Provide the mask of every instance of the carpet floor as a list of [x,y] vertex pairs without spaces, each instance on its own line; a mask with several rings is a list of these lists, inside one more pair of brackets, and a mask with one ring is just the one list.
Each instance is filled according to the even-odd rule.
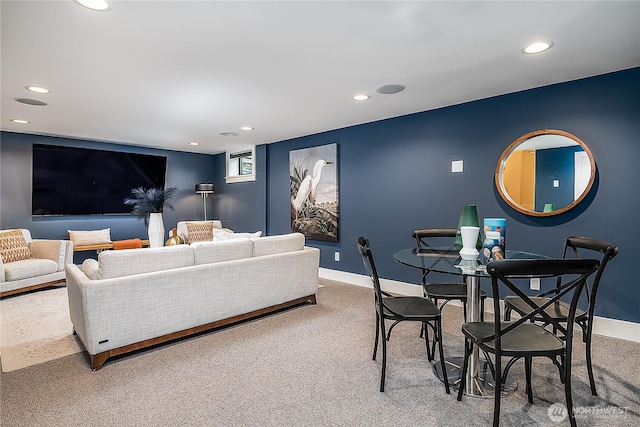
[[83,350],[79,341],[72,333],[73,328],[69,315],[67,292],[65,286],[8,297],[0,300],[0,356],[3,372],[8,372],[67,356]]
[[[397,426],[485,426],[492,422],[493,399],[465,397],[459,403],[453,394],[447,395],[426,358],[424,342],[419,339],[419,325],[407,323],[396,326],[389,345],[386,391],[379,393],[380,361],[370,360],[375,332],[372,290],[322,279],[317,305],[306,305],[221,330],[207,333],[111,360],[99,371],[91,372],[85,352],[0,375],[1,423],[3,427],[22,426]],[[573,397],[579,426],[640,426],[640,375],[637,362],[640,344],[597,336],[593,338],[595,371],[599,395],[591,396],[584,360],[584,345],[576,340],[573,382]],[[548,361],[535,359],[533,367],[534,404],[529,404],[523,387],[524,373],[522,363],[517,363],[511,371],[518,382],[518,389],[502,399],[501,426],[567,426],[568,420],[553,422],[548,414],[552,405],[564,403],[564,392],[555,366]],[[446,356],[462,354],[463,342],[460,327],[462,319],[461,309],[455,306],[444,309],[444,340]]]

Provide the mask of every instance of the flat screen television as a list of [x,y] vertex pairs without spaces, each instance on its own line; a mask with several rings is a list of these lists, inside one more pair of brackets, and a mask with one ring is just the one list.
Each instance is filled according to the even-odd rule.
[[155,187],[164,187],[165,183],[167,157],[162,156],[39,144],[34,144],[32,159],[32,216],[90,215],[130,214],[132,207],[124,204],[124,199],[131,197],[131,189],[138,187],[150,188]]

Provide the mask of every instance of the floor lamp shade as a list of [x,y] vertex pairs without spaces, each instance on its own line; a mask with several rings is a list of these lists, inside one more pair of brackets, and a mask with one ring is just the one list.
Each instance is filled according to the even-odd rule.
[[201,194],[210,194],[214,193],[214,189],[213,184],[202,183],[200,184],[196,184],[195,187],[195,192]]
[[208,195],[214,193],[214,189],[213,184],[207,183],[201,183],[195,185],[195,192],[202,195],[203,199],[204,211],[204,219],[206,222],[207,218],[207,211],[206,200]]
[[[475,227],[479,227],[479,219],[476,205],[463,205],[457,229],[456,238],[454,245],[455,248],[459,250],[463,248],[463,245],[461,231],[461,227],[466,226]],[[483,243],[481,234],[478,234],[476,249],[480,250],[483,246]]]

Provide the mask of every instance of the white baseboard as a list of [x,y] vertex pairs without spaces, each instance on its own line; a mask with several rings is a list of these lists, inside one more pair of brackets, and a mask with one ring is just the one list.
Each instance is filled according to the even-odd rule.
[[[599,335],[631,341],[640,343],[640,323],[631,322],[596,316],[594,319],[594,326],[593,333]],[[371,280],[369,276],[324,268],[320,268],[319,276],[324,279],[340,281],[358,286],[372,288]],[[403,295],[418,296],[422,296],[422,288],[415,284],[385,279],[380,279],[382,288],[386,291]],[[486,299],[485,306],[486,311],[493,313],[493,303],[490,297]],[[455,305],[462,305],[458,302],[453,301],[448,304]]]

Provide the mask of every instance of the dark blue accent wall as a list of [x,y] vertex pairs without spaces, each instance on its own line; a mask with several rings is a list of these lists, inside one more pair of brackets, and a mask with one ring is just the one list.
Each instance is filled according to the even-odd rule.
[[[601,287],[596,312],[599,316],[636,322],[640,322],[640,288],[637,275],[635,253],[640,233],[640,175],[638,168],[640,157],[640,68],[560,84],[298,138],[268,145],[267,228],[270,235],[289,232],[289,150],[337,142],[339,149],[340,222],[339,243],[307,241],[308,245],[321,248],[321,267],[360,274],[366,274],[354,243],[360,234],[370,239],[380,275],[384,278],[419,284],[419,273],[392,260],[394,251],[414,245],[411,236],[412,229],[428,227],[456,227],[462,204],[477,204],[480,217],[502,217],[507,219],[507,248],[525,250],[559,257],[565,235],[584,235],[610,240],[619,245],[621,254],[609,265]],[[567,213],[550,217],[528,217],[514,210],[501,200],[494,183],[495,166],[502,151],[519,136],[538,129],[559,129],[575,134],[589,146],[595,158],[598,170],[593,190],[581,204]],[[452,160],[464,160],[464,173],[451,173]],[[385,96],[403,96],[399,94],[374,97],[370,102],[385,102]],[[334,251],[341,251],[340,262],[334,262]]]

